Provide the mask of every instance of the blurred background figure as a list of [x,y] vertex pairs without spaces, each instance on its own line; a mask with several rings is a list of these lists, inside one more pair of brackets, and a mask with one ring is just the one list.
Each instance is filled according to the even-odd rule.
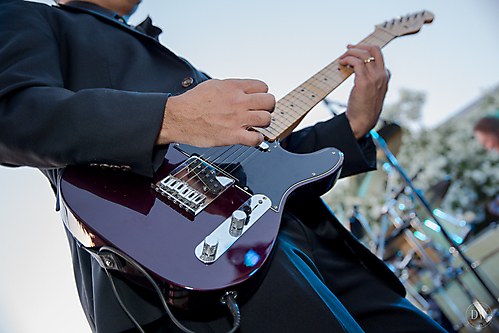
[[[487,116],[480,119],[475,125],[473,129],[476,140],[482,144],[484,148],[488,151],[495,150],[499,153],[499,116]],[[499,217],[499,193],[493,200],[488,203],[487,208],[488,213],[489,213],[496,217]]]
[[499,117],[495,116],[487,116],[480,119],[475,125],[473,129],[476,140],[482,144],[487,151],[494,149],[499,152]]

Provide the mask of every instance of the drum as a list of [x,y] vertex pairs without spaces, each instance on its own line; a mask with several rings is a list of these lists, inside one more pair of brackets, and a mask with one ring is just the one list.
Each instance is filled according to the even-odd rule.
[[[454,255],[455,259],[448,271],[459,273],[453,276],[450,276],[441,288],[436,288],[432,291],[431,296],[437,303],[443,313],[453,325],[456,331],[461,332],[472,332],[479,331],[475,326],[472,320],[473,314],[469,312],[474,310],[473,301],[476,300],[492,311],[499,311],[494,305],[495,303],[490,295],[463,261],[455,249],[450,248],[450,252]],[[499,225],[492,224],[471,240],[461,247],[462,253],[471,261],[473,266],[495,296],[499,297]],[[496,317],[489,325],[481,330],[481,332],[499,332],[494,328],[497,324],[498,318]]]

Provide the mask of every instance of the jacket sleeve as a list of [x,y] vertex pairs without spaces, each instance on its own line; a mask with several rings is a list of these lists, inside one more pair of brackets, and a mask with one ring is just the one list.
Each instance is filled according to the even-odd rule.
[[59,168],[68,165],[88,165],[93,163],[123,166],[145,176],[152,176],[154,168],[158,166],[164,155],[155,150],[154,143],[160,128],[168,93],[141,93],[103,88],[95,89],[85,89],[75,92],[65,89],[61,66],[59,46],[51,25],[35,6],[16,0],[7,0],[0,5],[0,163],[9,166],[31,166],[41,168]]
[[371,137],[367,136],[357,141],[353,134],[348,120],[345,114],[341,114],[329,120],[301,130],[294,132],[284,140],[282,144],[284,148],[292,152],[299,153],[308,153],[328,147],[334,147],[343,152],[345,157],[341,174],[341,177],[345,177],[368,171],[375,170],[376,166],[376,150]]

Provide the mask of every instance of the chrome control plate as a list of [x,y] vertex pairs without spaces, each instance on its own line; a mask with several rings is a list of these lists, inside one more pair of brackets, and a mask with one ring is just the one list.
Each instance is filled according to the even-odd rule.
[[[253,196],[237,209],[246,212],[248,216],[247,221],[238,236],[233,236],[231,232],[232,224],[232,215],[224,221],[214,230],[209,234],[196,246],[194,251],[197,258],[205,264],[213,263],[229,249],[263,214],[271,207],[272,203],[270,199],[264,195],[258,194]],[[218,242],[215,254],[208,256],[203,252],[203,248],[205,248],[205,240],[209,239],[209,243],[213,243],[214,237],[215,237]]]

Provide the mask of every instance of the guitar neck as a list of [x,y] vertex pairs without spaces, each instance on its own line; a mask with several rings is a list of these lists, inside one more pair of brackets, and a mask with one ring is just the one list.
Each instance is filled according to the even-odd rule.
[[[263,128],[253,128],[262,134],[271,142],[279,139],[283,139],[292,132],[310,110],[320,102],[350,76],[353,72],[352,68],[340,65],[338,58],[279,100],[276,105],[270,126]],[[371,45],[383,47],[398,36],[388,29],[381,27],[377,27],[374,32],[361,41],[358,45]]]

